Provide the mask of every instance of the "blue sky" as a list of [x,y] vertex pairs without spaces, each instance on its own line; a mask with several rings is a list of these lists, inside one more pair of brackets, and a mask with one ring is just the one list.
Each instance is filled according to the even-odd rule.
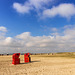
[[[0,0],[0,36],[1,34],[0,39],[1,37],[0,41],[5,43],[5,41],[6,39],[9,46],[8,47],[8,48],[5,52],[12,52],[9,50],[10,45],[9,45],[11,42],[11,46],[15,47],[14,46],[14,43],[13,43],[15,40],[17,45],[18,43],[18,47],[19,47],[19,42],[22,46],[22,47],[16,49],[20,49],[24,46],[29,52],[30,47],[31,49],[30,53],[31,52],[39,52],[37,48],[39,48],[40,52],[43,50],[43,53],[44,52],[52,52],[51,50],[55,50],[53,52],[69,51],[71,50],[66,49],[66,50],[64,49],[63,51],[63,47],[66,48],[68,47],[62,46],[61,49],[59,45],[58,48],[55,47],[55,45],[57,45],[56,39],[57,41],[58,40],[58,36],[65,39],[65,36],[67,39],[67,37],[69,38],[68,41],[71,40],[73,40],[69,42],[73,44],[74,45],[75,43],[73,42],[74,40],[74,38],[75,38],[73,33],[75,33],[74,31],[75,25],[75,0]],[[2,44],[4,45],[0,45],[1,49],[3,50],[1,52],[4,52],[5,49],[1,47],[7,46],[7,44]],[[54,46],[49,43],[51,43],[56,42],[54,44],[55,49],[52,47]],[[62,44],[63,45],[67,45],[68,42],[67,41]],[[37,41],[41,41],[42,40],[47,40],[43,43],[44,42],[37,42]],[[72,51],[74,51],[74,46],[69,48],[73,50]],[[29,38],[29,42],[28,40],[27,42],[28,39],[23,39],[25,38]],[[37,46],[35,46],[39,43],[41,43]],[[51,39],[52,38],[55,38],[52,40],[50,40]],[[50,41],[51,42],[46,42],[49,40]],[[34,42],[36,41],[36,43],[37,44],[33,43]],[[43,49],[47,49],[47,51],[46,51]],[[61,38],[60,41],[63,41]],[[71,33],[68,31],[72,31]],[[51,38],[50,39],[49,39],[49,38],[50,36]],[[33,50],[36,49],[36,51]],[[40,40],[37,39],[42,39]],[[59,43],[60,46],[61,44]],[[50,44],[49,46],[47,45]],[[42,49],[40,48],[43,47]],[[73,37],[71,37],[72,35]],[[23,49],[24,52],[24,48]],[[22,42],[23,41],[25,42]]]
[[[47,25],[46,26],[50,27],[54,27],[59,28],[64,26],[65,25],[73,24],[72,25],[75,23],[74,19],[75,19],[74,17],[70,17],[72,18],[68,21],[66,18],[64,18],[57,16],[53,18],[47,18],[43,20],[40,20],[40,18],[36,13],[34,10],[29,13],[24,14],[16,12],[14,8],[13,10],[13,3],[16,2],[24,4],[25,1],[23,0],[22,1],[18,0],[12,0],[14,1],[8,0],[1,0],[0,3],[0,12],[1,10],[0,15],[0,25],[3,26],[7,27],[11,33],[11,35],[9,32],[9,36],[13,36],[20,33],[29,31],[30,32],[31,32],[33,36],[39,35],[37,36],[41,35],[39,36],[44,35],[49,35],[50,32],[45,33],[42,27],[41,29],[41,24],[43,26]],[[52,6],[50,3],[51,7],[54,6],[56,6],[57,4],[57,6],[62,3],[73,3],[74,5],[74,1],[68,0],[64,1],[66,0],[60,1],[62,0],[56,0],[58,1],[54,1]]]

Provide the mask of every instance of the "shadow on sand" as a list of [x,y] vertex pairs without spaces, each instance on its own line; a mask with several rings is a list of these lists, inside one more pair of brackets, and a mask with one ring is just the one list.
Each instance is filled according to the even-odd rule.
[[41,61],[30,61],[32,62],[24,63],[19,63],[22,64],[27,64],[32,63],[39,62]]

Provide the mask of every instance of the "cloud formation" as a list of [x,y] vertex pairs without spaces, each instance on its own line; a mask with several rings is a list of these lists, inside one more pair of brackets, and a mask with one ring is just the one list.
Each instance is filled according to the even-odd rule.
[[5,32],[7,32],[7,28],[3,26],[0,26],[0,31]]
[[7,31],[8,31],[6,27],[2,26],[0,26],[0,39],[3,39]]
[[[1,38],[0,41],[0,52],[3,53],[5,52],[6,53],[21,52],[33,52],[34,53],[39,52],[37,53],[44,52],[48,52],[46,53],[51,52],[62,52],[71,51],[75,51],[75,26],[69,25],[63,27],[64,29],[64,31],[62,31],[62,35],[60,35],[59,32],[57,32],[58,34],[55,34],[47,36],[32,36],[30,32],[24,32],[20,34],[13,37],[5,37],[4,34],[2,39],[1,36],[0,37]],[[56,31],[56,29],[52,29],[55,31]]]
[[[53,2],[54,0],[28,0],[24,4],[18,3],[15,2],[15,3],[13,3],[13,7],[15,10],[20,13],[26,14],[26,13],[30,13],[31,11],[36,11],[37,12],[37,14],[41,14],[40,16],[44,18],[47,18],[48,17],[48,18],[52,18],[56,16],[58,16],[69,19],[73,16],[75,15],[75,5],[70,3],[63,3],[63,4],[60,4],[58,6],[54,6],[52,8],[49,8],[50,5],[51,5],[52,2]],[[41,16],[42,15],[42,16]]]
[[22,13],[28,13],[32,10],[33,10],[37,11],[41,9],[41,10],[45,9],[45,5],[46,6],[51,2],[54,0],[27,0],[24,4],[18,3],[17,2],[13,3],[13,7],[17,12]]
[[71,16],[75,15],[75,5],[74,4],[70,4],[64,3],[65,4],[61,4],[57,6],[53,6],[51,9],[47,9],[43,11],[43,16],[46,17],[51,17],[49,18],[54,17],[58,15],[62,17],[70,18]]
[[14,3],[13,6],[14,10],[15,8],[17,12],[22,13],[30,13],[28,12],[34,8],[32,7],[28,4],[26,3],[23,5],[19,3]]

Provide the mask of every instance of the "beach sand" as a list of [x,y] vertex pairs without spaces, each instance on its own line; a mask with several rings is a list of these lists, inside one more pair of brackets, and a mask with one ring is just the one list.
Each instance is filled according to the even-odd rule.
[[13,65],[12,62],[12,56],[10,55],[8,56],[0,56],[0,75],[75,75],[75,58],[60,57],[43,57],[42,55],[38,56],[36,55],[31,55],[31,62],[29,63],[24,63],[24,56],[22,55],[20,56],[20,60],[21,60],[20,64],[16,65]]

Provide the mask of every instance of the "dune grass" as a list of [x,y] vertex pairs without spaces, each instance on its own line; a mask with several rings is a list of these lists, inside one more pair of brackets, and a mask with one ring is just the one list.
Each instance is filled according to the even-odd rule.
[[59,53],[54,53],[44,54],[36,55],[38,54],[34,55],[31,55],[31,57],[35,57],[33,56],[38,57],[64,57],[71,58],[75,58],[75,52],[61,52]]

